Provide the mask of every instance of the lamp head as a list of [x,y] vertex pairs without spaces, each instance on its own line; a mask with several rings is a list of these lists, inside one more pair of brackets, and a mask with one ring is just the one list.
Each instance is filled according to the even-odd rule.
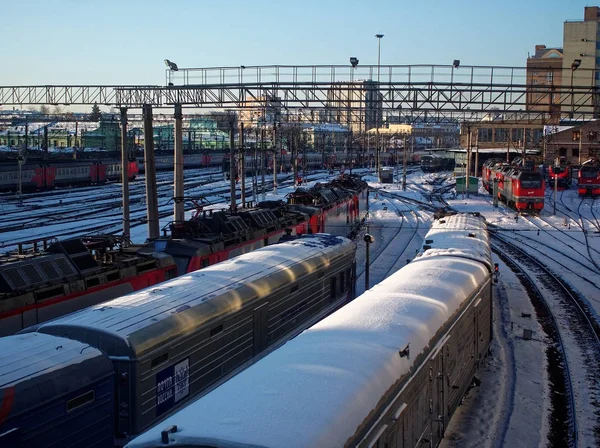
[[166,66],[170,69],[168,70],[177,71],[178,71],[178,66],[174,63],[167,59],[164,60]]
[[376,34],[375,37],[379,39],[383,38],[385,36],[382,34]]
[[359,59],[355,57],[350,57],[350,62],[352,67],[355,68],[356,68],[359,63]]
[[571,67],[573,71],[577,69],[581,64],[581,59],[575,59],[573,62]]
[[458,68],[460,64],[460,60],[454,60],[453,62],[453,66],[454,68]]

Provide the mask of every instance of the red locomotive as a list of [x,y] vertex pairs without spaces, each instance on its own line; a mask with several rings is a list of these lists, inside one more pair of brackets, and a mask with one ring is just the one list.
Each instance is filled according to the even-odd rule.
[[276,201],[262,203],[255,207],[242,209],[233,214],[229,210],[201,211],[189,221],[171,223],[169,227],[171,234],[143,245],[124,248],[118,238],[110,236],[75,239],[52,243],[45,251],[26,255],[23,251],[0,258],[0,336],[12,334],[24,328],[164,281],[277,242],[284,236],[325,232],[346,236],[355,235],[366,214],[368,185],[361,180],[348,175],[329,184],[318,185],[308,190],[299,189],[290,196],[295,198],[311,196],[312,200],[301,204],[290,198],[289,204]]
[[579,196],[596,196],[600,195],[600,162],[596,159],[590,159],[582,164],[579,170],[578,177],[578,192]]
[[551,165],[549,166],[548,175],[548,184],[550,188],[554,189],[555,183],[558,190],[563,190],[567,189],[571,185],[572,179],[572,169],[571,165],[567,163],[565,157],[560,157],[558,163],[559,164]]
[[522,165],[524,168],[506,163],[494,161],[490,160],[484,164],[484,179],[483,184],[488,191],[493,194],[493,183],[495,178],[498,185],[498,198],[509,206],[519,211],[523,211],[539,213],[543,209],[545,184],[543,177],[539,172],[531,170],[526,165]]

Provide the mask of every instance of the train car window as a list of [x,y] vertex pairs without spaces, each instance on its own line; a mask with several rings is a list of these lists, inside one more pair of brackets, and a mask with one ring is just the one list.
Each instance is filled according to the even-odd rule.
[[345,276],[345,272],[343,271],[339,273],[340,281],[340,292],[341,292],[345,291],[346,287]]
[[66,405],[67,412],[73,411],[85,405],[94,401],[95,397],[95,391],[91,390],[79,396],[68,401]]
[[222,324],[218,326],[211,329],[210,333],[210,337],[212,337],[222,332],[223,330],[223,326]]
[[209,266],[209,258],[205,258],[201,260],[201,262],[202,268]]
[[294,293],[294,292],[298,291],[299,286],[297,285],[295,285],[291,288],[290,293]]
[[336,288],[337,290],[337,278],[335,277],[331,277],[330,280],[330,299],[331,301],[335,300],[335,299],[337,295]]
[[324,277],[324,272],[322,271],[318,273],[318,277],[319,279]]
[[159,365],[164,363],[164,362],[168,361],[169,356],[168,353],[165,353],[151,360],[151,369]]
[[348,290],[351,289],[352,281],[351,276],[352,278],[351,269],[352,268],[348,268],[346,271],[347,284],[347,288]]

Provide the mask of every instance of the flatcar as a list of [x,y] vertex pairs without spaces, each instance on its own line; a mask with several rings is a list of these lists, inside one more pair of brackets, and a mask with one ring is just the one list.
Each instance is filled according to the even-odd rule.
[[435,221],[418,256],[412,262],[341,309],[307,330],[238,375],[168,418],[128,444],[127,448],[143,448],[176,446],[197,447],[398,447],[437,446],[443,437],[449,421],[470,384],[479,365],[486,355],[492,336],[492,260],[485,220],[480,216],[460,214]]
[[355,292],[355,244],[346,238],[322,234],[299,238],[257,250],[175,279],[69,315],[26,330],[75,340],[98,348],[112,361],[116,384],[112,415],[115,420],[115,438],[117,443],[124,443],[196,396],[225,380],[325,316],[353,299]]
[[100,448],[113,446],[114,373],[111,361],[99,350],[85,343],[40,333],[31,333],[0,338],[0,448],[34,448],[61,447],[84,448],[93,447]]
[[579,196],[596,196],[600,195],[600,162],[595,159],[590,159],[582,164],[579,170],[578,177],[578,192]]

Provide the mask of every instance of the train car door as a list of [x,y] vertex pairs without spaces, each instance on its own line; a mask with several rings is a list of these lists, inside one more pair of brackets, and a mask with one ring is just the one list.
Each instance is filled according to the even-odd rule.
[[433,440],[433,446],[440,442],[444,435],[446,423],[445,385],[444,376],[444,341],[441,341],[439,347],[432,355],[429,362],[429,387],[431,428]]
[[268,345],[268,302],[267,302],[254,309],[253,317],[254,325],[253,331],[254,337],[254,356],[256,356],[262,352]]

